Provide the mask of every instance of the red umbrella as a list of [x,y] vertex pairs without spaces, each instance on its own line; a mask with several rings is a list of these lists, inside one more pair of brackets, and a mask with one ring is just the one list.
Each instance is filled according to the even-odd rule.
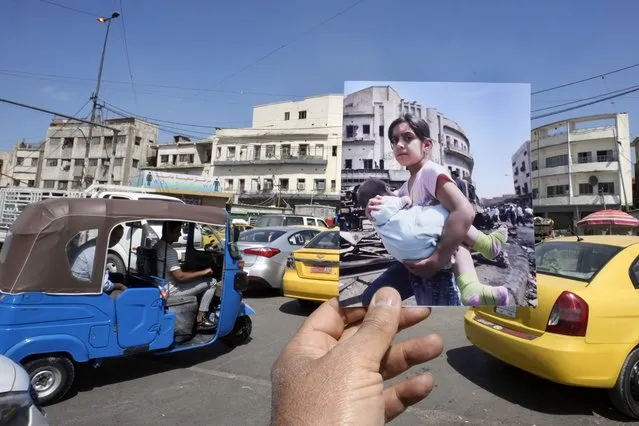
[[582,227],[597,226],[604,226],[611,227],[615,226],[624,227],[639,227],[639,220],[631,215],[619,210],[603,210],[592,213],[578,222],[577,225]]

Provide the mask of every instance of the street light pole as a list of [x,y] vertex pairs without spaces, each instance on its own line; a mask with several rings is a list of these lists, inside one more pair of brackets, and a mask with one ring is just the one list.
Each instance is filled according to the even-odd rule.
[[[109,32],[110,30],[111,21],[120,16],[120,12],[113,12],[110,18],[99,17],[97,20],[102,23],[106,22],[107,26],[101,57],[98,74],[96,89],[92,96],[92,101],[91,124],[96,122],[96,113],[103,69]],[[86,151],[85,157],[88,157],[89,148],[93,134],[93,124],[89,125],[89,132],[85,147]],[[85,188],[86,182],[85,183],[86,161],[82,173],[82,180],[81,182],[82,188]],[[111,173],[109,173],[109,181],[112,181]],[[114,140],[114,147],[117,142],[117,140]],[[116,139],[118,135],[114,135],[114,139]],[[113,158],[110,161],[111,164],[114,160]],[[111,170],[111,166],[110,164],[109,170]],[[115,155],[115,149],[113,155]]]

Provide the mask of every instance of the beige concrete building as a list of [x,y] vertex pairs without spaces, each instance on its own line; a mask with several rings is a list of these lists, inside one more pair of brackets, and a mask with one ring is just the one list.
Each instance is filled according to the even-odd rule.
[[515,193],[518,196],[532,194],[532,187],[530,151],[530,141],[525,141],[512,157],[512,174]]
[[531,141],[531,157],[533,205],[536,214],[551,217],[555,220],[557,229],[566,229],[589,213],[605,208],[624,208],[633,204],[629,122],[627,113],[588,116],[555,122],[532,130]]
[[338,206],[340,194],[340,180],[342,115],[343,95],[325,95],[306,98],[300,101],[289,101],[253,107],[252,128],[217,130],[213,143],[211,177],[218,180],[222,191],[232,191],[238,193],[239,203],[259,203],[280,198],[291,205],[313,202]]
[[119,119],[106,120],[104,124],[120,130],[115,142],[113,131],[95,126],[92,137],[88,142],[89,125],[76,123],[66,120],[53,120],[48,130],[43,156],[39,183],[38,187],[60,189],[81,189],[95,182],[108,184],[110,165],[114,142],[116,151],[112,170],[114,185],[127,185],[130,179],[138,174],[143,167],[155,166],[159,128],[155,125],[136,118],[123,118]]
[[42,144],[28,144],[23,141],[15,144],[11,152],[4,152],[0,153],[0,171],[3,175],[0,175],[0,187],[14,186],[15,187],[37,187],[39,169],[41,164],[42,154]]
[[345,188],[356,185],[371,177],[387,181],[392,185],[398,186],[409,179],[409,172],[397,162],[394,158],[387,133],[389,125],[402,114],[409,113],[427,121],[434,143],[431,160],[447,166],[451,171],[458,171],[461,176],[471,176],[474,163],[470,150],[470,143],[464,131],[459,124],[446,117],[435,108],[428,108],[414,101],[409,101],[401,97],[397,91],[389,86],[372,86],[347,95],[344,99],[343,116],[343,140],[342,183]]
[[193,141],[183,136],[175,136],[173,143],[164,144],[158,145],[157,156],[157,165],[154,170],[183,174],[202,176],[210,176],[213,140],[213,137],[202,140]]

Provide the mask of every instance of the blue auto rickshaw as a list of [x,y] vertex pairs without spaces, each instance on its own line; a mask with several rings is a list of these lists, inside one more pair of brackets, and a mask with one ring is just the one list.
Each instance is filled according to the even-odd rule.
[[[71,387],[77,363],[88,363],[98,366],[106,359],[144,353],[165,354],[195,349],[214,344],[219,340],[228,345],[238,345],[249,341],[252,325],[250,317],[254,312],[241,298],[248,284],[240,253],[235,244],[240,233],[231,231],[228,209],[158,201],[58,198],[35,203],[26,207],[10,229],[0,254],[0,353],[23,365],[30,376],[33,387],[43,405],[59,401]],[[196,331],[194,320],[197,308],[197,297],[173,297],[167,293],[165,267],[157,265],[152,246],[159,238],[149,224],[176,220],[190,226],[181,266],[184,271],[212,267],[222,291],[207,315],[216,320],[214,329],[205,333]],[[110,234],[119,225],[124,226],[124,237],[131,243],[127,272],[121,277],[126,289],[106,294],[103,289]],[[195,224],[226,226],[226,240],[214,248],[201,249],[192,245]],[[93,244],[95,248],[91,276],[86,280],[71,271],[72,253],[76,247],[87,247]]]

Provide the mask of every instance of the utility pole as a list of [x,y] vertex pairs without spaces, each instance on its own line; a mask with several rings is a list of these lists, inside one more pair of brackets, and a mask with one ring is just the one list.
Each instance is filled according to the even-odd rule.
[[[107,44],[111,21],[120,16],[120,12],[113,12],[110,18],[99,17],[97,20],[102,23],[107,22],[107,27],[104,41],[98,73],[96,89],[91,98],[92,100],[91,124],[89,126],[88,138],[86,142],[86,149],[87,157],[93,133],[94,124],[96,121],[96,113],[99,97],[99,92],[100,88],[104,62]],[[114,131],[113,154],[109,166],[109,183],[112,183],[112,176],[111,172],[115,154],[115,147],[117,143],[117,135]],[[85,188],[85,184],[86,162],[83,167],[81,184],[83,189]]]

